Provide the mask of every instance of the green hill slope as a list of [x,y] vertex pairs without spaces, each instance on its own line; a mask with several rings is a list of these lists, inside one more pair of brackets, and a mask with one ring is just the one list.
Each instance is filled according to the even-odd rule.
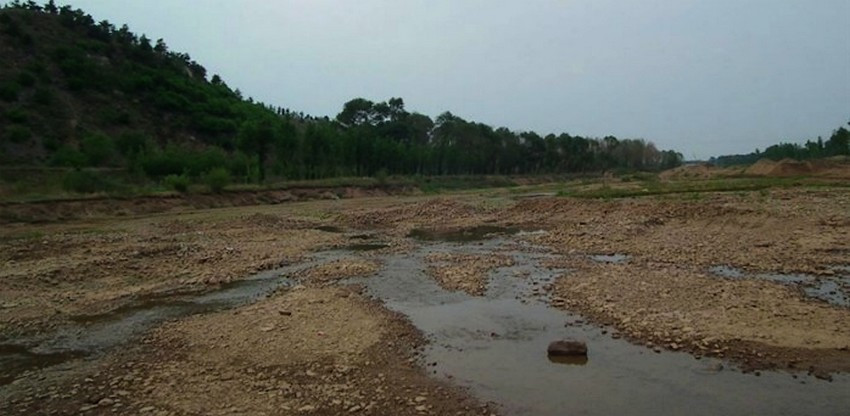
[[170,52],[162,41],[153,43],[143,36],[139,38],[125,27],[116,28],[106,22],[98,23],[81,11],[68,8],[43,10],[35,6],[0,9],[0,48],[4,61],[0,69],[0,115],[3,119],[0,161],[5,164],[38,164],[123,166],[134,153],[164,146],[168,141],[199,149],[212,144],[227,150],[235,148],[234,138],[241,124],[259,113],[275,114],[261,106],[246,102],[216,77],[210,82],[203,67],[184,54]]

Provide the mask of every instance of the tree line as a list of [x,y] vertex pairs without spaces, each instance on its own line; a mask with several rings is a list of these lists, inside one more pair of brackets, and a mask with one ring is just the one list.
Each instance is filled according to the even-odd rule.
[[[41,163],[72,167],[122,167],[142,178],[157,180],[177,176],[193,181],[222,170],[239,182],[265,182],[270,176],[279,179],[312,179],[345,176],[583,173],[610,171],[661,170],[680,165],[683,155],[671,150],[658,150],[654,144],[642,139],[598,138],[575,136],[566,133],[541,135],[532,131],[519,132],[467,120],[447,111],[434,118],[407,110],[401,97],[378,103],[359,97],[345,103],[337,117],[317,117],[245,98],[238,89],[232,89],[217,75],[208,76],[206,69],[187,54],[171,51],[164,40],[135,35],[125,24],[119,28],[106,21],[98,22],[85,12],[67,6],[57,7],[52,0],[43,6],[31,1],[6,4],[0,12],[15,11],[50,17],[76,38],[71,41],[50,40],[56,45],[43,45],[37,22],[0,13],[0,29],[21,48],[37,51],[21,73],[0,79],[0,90],[8,86],[11,93],[0,96],[0,111],[19,114],[2,137],[7,143],[12,136],[16,145],[31,143],[44,149]],[[85,113],[75,129],[38,130],[49,123],[37,122],[50,101],[37,102],[35,90],[70,92],[94,109]],[[23,78],[35,80],[22,84]]]
[[782,142],[768,147],[762,151],[758,149],[748,154],[728,155],[717,157],[712,157],[709,162],[719,166],[728,166],[754,163],[761,159],[779,160],[786,159],[804,160],[838,156],[850,156],[850,130],[842,126],[832,132],[831,136],[825,142],[821,136],[815,140],[809,139],[802,144],[790,142]]

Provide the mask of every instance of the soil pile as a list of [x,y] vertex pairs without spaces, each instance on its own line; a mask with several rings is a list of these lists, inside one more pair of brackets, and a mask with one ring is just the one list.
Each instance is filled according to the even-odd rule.
[[778,161],[763,159],[746,169],[745,174],[757,176],[769,176],[776,177],[809,175],[815,172],[815,170],[810,162],[806,161],[798,161],[790,159],[785,159]]
[[664,171],[659,174],[659,178],[663,180],[692,179],[708,179],[712,177],[714,173],[714,167],[709,164],[703,164],[685,165]]

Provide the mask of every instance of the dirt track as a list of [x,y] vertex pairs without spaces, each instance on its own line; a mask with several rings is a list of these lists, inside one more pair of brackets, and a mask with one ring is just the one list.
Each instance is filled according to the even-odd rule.
[[[414,243],[407,235],[412,228],[455,229],[490,224],[535,231],[511,237],[545,247],[559,256],[552,264],[571,270],[549,287],[556,306],[576,311],[649,348],[685,350],[699,356],[724,356],[750,369],[778,368],[821,374],[850,371],[850,309],[803,296],[798,288],[769,281],[721,278],[708,273],[711,266],[727,265],[751,272],[806,273],[830,280],[836,272],[830,267],[850,264],[850,192],[838,189],[798,190],[709,195],[698,202],[670,197],[603,201],[560,198],[512,199],[500,192],[439,197],[369,198],[230,208],[120,219],[104,218],[55,224],[10,226],[0,231],[0,330],[7,340],[64,326],[76,316],[100,313],[140,298],[143,294],[210,290],[222,283],[284,264],[298,263],[311,252],[353,244],[364,233],[389,244],[386,251],[403,252]],[[284,291],[258,303],[228,311],[181,319],[153,329],[138,346],[109,354],[102,360],[60,377],[48,371],[41,382],[37,373],[26,375],[3,395],[11,409],[72,414],[82,410],[108,413],[114,408],[165,414],[334,414],[347,411],[375,414],[482,414],[481,404],[452,387],[428,378],[412,357],[423,341],[411,324],[338,281],[349,276],[368,275],[381,266],[372,259],[352,258],[318,266],[296,277],[304,289]],[[482,258],[432,257],[430,271],[445,288],[479,294],[487,271],[507,264],[496,254]],[[601,263],[588,260],[588,254],[628,254],[627,263]]]

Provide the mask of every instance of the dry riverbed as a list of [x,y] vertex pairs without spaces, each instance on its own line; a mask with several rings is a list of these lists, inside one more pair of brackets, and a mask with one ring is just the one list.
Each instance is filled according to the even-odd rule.
[[[126,348],[112,349],[61,371],[53,367],[21,373],[13,383],[0,387],[3,413],[58,414],[96,413],[199,414],[484,414],[499,412],[448,381],[429,377],[416,352],[428,341],[403,315],[390,311],[347,279],[368,278],[383,269],[381,254],[402,255],[435,235],[444,239],[498,236],[548,252],[550,268],[565,270],[559,278],[533,293],[548,294],[550,303],[611,329],[611,337],[623,337],[654,350],[685,351],[697,357],[721,357],[746,370],[781,369],[795,374],[811,372],[824,379],[850,370],[850,308],[808,296],[799,284],[751,278],[759,273],[801,274],[819,282],[833,282],[837,291],[849,289],[843,278],[850,260],[850,192],[843,189],[799,189],[707,195],[698,200],[673,197],[651,197],[605,201],[550,197],[513,199],[507,192],[465,193],[440,197],[373,198],[319,201],[195,211],[124,218],[104,217],[50,224],[15,224],[0,229],[0,334],[3,345],[57,331],[85,317],[97,316],[149,297],[210,292],[261,271],[307,262],[315,252],[341,250],[357,254],[341,255],[290,274],[291,282],[253,303],[166,321],[149,329]],[[424,272],[445,289],[483,297],[491,272],[516,265],[513,259],[500,252],[478,254],[442,252],[426,256]],[[742,271],[744,278],[723,277],[711,271],[720,265]]]

